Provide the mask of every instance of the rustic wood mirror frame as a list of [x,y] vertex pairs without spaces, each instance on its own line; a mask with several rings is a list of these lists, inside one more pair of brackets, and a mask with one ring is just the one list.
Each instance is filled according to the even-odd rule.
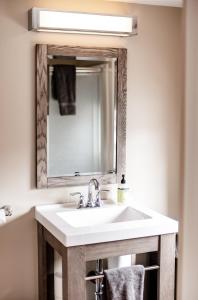
[[83,176],[47,177],[47,121],[48,99],[48,55],[79,56],[88,57],[93,56],[100,57],[117,58],[117,130],[116,162],[117,170],[116,174],[107,174],[94,176],[96,178],[104,184],[115,183],[120,179],[122,173],[125,173],[126,157],[126,105],[127,83],[127,50],[123,48],[93,48],[75,47],[38,44],[36,47],[36,86],[37,130],[36,136],[37,158],[37,188],[43,188],[63,186],[81,185],[88,184],[89,181],[93,176]]

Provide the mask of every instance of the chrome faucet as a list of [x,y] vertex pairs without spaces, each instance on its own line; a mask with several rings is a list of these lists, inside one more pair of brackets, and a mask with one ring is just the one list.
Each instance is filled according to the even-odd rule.
[[[99,192],[100,186],[98,180],[94,178],[93,178],[89,181],[88,190],[88,198],[87,207],[96,207],[96,202],[97,196],[95,195],[97,191],[97,195]],[[93,192],[93,188],[94,186],[94,190]]]
[[86,208],[101,207],[103,206],[103,202],[101,198],[101,192],[106,192],[110,190],[100,190],[100,185],[97,179],[96,178],[92,178],[89,182],[88,187],[88,198],[87,202],[85,202],[83,194],[79,192],[69,194],[72,196],[79,195],[80,195],[80,198],[77,208]]

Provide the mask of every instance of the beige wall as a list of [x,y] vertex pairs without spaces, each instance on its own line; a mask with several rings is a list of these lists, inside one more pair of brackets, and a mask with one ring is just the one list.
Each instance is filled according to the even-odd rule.
[[184,300],[188,299],[193,300],[197,300],[198,296],[198,286],[197,282],[198,272],[198,260],[197,256],[198,252],[198,200],[198,160],[197,156],[198,150],[198,83],[197,85],[198,77],[198,0],[186,0],[185,15],[185,152],[184,185],[184,201],[182,209],[183,212],[181,218],[181,234],[180,250],[179,281],[179,294],[178,299]]
[[[0,299],[7,300],[37,300],[37,263],[36,230],[32,207],[38,204],[65,201],[71,189],[60,189],[37,191],[35,187],[35,104],[34,55],[36,43],[48,43],[89,46],[128,47],[128,85],[127,150],[127,179],[133,190],[134,199],[171,216],[178,216],[180,200],[180,184],[179,180],[180,164],[181,83],[180,78],[180,26],[181,10],[174,8],[166,8],[132,5],[90,0],[82,1],[78,0],[66,1],[0,0],[0,147],[0,204],[11,204],[14,211],[13,217],[10,222],[0,228]],[[27,32],[27,10],[33,6],[87,11],[137,15],[139,19],[139,36],[130,38],[124,38],[38,33]]]

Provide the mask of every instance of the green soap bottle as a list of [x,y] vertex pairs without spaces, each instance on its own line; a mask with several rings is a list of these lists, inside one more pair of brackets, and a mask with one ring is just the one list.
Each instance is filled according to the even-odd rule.
[[128,199],[128,193],[129,189],[126,183],[125,175],[123,173],[122,176],[121,182],[118,187],[117,200],[118,204],[123,204],[127,203]]

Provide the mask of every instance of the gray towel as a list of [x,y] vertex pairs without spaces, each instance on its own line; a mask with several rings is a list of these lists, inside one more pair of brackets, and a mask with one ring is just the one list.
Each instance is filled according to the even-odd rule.
[[104,273],[105,273],[106,283],[106,288],[107,300],[143,300],[144,283],[144,279],[145,271],[144,267],[140,265],[133,265],[135,266],[119,268],[106,270]]
[[52,79],[52,94],[54,99],[59,101],[59,105],[60,115],[64,116],[65,115],[75,115],[76,111],[76,105],[75,107],[76,98],[76,67],[73,65],[54,65],[54,69]]

